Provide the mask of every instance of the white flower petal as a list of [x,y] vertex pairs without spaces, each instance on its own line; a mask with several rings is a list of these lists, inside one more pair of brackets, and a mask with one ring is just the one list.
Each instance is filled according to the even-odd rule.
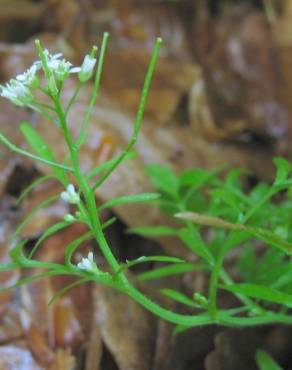
[[94,261],[94,257],[93,252],[89,252],[87,258],[82,258],[81,263],[80,261],[77,265],[77,267],[83,270],[85,270],[91,272],[97,272],[98,270],[98,269]]
[[94,259],[93,252],[89,252],[88,255],[88,259],[92,264],[94,261]]

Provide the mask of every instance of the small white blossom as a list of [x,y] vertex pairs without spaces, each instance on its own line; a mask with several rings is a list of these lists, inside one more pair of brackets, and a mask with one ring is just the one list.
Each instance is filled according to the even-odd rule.
[[92,76],[93,72],[96,62],[96,58],[88,54],[85,57],[80,69],[80,71],[78,75],[80,82],[85,82],[89,80]]
[[69,184],[66,189],[66,191],[62,192],[61,195],[61,199],[70,204],[77,204],[80,202],[80,198],[78,194],[79,193],[76,193],[75,189],[73,184]]
[[[52,55],[51,55],[47,49],[45,49],[43,53],[46,59],[46,63],[48,68],[53,74],[53,75],[57,81],[62,81],[66,80],[69,74],[79,72],[80,68],[72,68],[72,63],[63,58],[64,59],[60,59],[63,55],[60,53]],[[35,62],[35,66],[40,66],[42,62],[39,61]]]
[[31,87],[38,87],[39,85],[39,79],[37,75],[36,75],[38,68],[36,65],[32,65],[27,71],[22,74],[18,75],[16,78],[17,80],[26,86]]
[[[47,49],[45,49],[44,51],[43,49],[43,54],[46,60],[47,65],[52,62],[55,61],[59,60],[59,58],[63,55],[60,53],[56,53],[58,54],[51,55]],[[42,63],[41,61],[37,61],[33,63],[36,65],[38,69],[41,67]]]
[[9,81],[11,82],[6,84],[6,86],[1,86],[1,90],[0,95],[8,99],[15,104],[19,106],[24,106],[30,104],[34,99],[34,97],[29,88],[19,81],[13,79]]
[[61,60],[55,59],[50,61],[49,60],[48,65],[49,69],[54,73],[54,75],[58,81],[64,81],[68,76],[69,75],[72,64],[64,59]]
[[85,270],[91,272],[97,272],[98,270],[96,263],[94,261],[94,257],[92,252],[89,252],[87,258],[82,258],[81,262],[78,263],[77,266],[80,269]]

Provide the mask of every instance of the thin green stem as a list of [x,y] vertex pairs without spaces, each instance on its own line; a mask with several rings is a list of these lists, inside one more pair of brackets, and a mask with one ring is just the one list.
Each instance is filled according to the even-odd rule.
[[47,64],[47,59],[45,55],[44,51],[39,40],[35,40],[35,44],[40,58],[44,73],[47,81],[48,81],[51,75],[51,72]]
[[56,176],[52,175],[48,175],[37,178],[35,181],[34,181],[21,193],[16,202],[18,206],[25,198],[26,198],[33,189],[44,182],[45,182],[52,179],[56,179]]
[[[70,132],[68,128],[65,114],[61,106],[59,99],[54,100],[56,111],[60,120],[60,125],[63,131],[66,142],[70,153],[72,164],[74,168],[74,173],[77,181],[85,198],[87,206],[87,211],[88,217],[90,221],[91,230],[99,245],[107,261],[115,273],[119,270],[119,265],[110,248],[103,234],[102,229],[101,223],[99,219],[95,199],[94,193],[90,191],[90,187],[86,181],[84,176],[81,171],[78,154],[78,148],[74,144]],[[122,279],[126,282],[127,280],[123,274]]]
[[223,311],[218,312],[218,314],[216,318],[211,317],[208,313],[193,315],[186,315],[175,313],[164,308],[151,300],[131,285],[119,289],[128,295],[148,310],[157,316],[163,319],[178,325],[182,325],[187,327],[205,325],[215,324],[233,327],[245,327],[261,325],[265,325],[273,323],[277,323],[292,324],[292,317],[288,315],[268,312],[260,316],[248,317],[235,317]]
[[106,50],[108,45],[109,33],[105,32],[103,36],[98,65],[97,68],[96,75],[93,88],[88,107],[85,113],[80,132],[79,136],[76,142],[76,147],[79,149],[86,139],[87,134],[87,130],[92,112],[96,102],[98,96],[100,85],[102,74],[104,63]]
[[209,303],[209,309],[210,315],[214,318],[212,319],[217,319],[217,301],[218,283],[221,271],[222,271],[222,266],[224,261],[225,255],[228,249],[233,236],[234,234],[235,236],[236,231],[231,231],[224,243],[221,246],[212,271],[211,274],[209,286],[209,291],[208,295]]
[[65,116],[67,117],[68,114],[70,109],[75,102],[78,95],[82,86],[82,83],[79,82],[72,96],[69,101],[67,106],[65,110]]
[[157,38],[152,55],[150,61],[143,86],[140,100],[139,105],[136,116],[135,121],[133,134],[129,143],[120,156],[118,156],[116,160],[112,165],[94,185],[92,189],[94,191],[102,184],[126,157],[128,153],[136,143],[138,138],[138,135],[140,131],[144,115],[145,109],[146,104],[149,93],[150,87],[153,77],[154,72],[157,62],[162,42],[162,38]]
[[189,326],[193,326],[206,325],[214,323],[214,321],[208,314],[190,315],[184,315],[172,312],[162,307],[156,303],[151,300],[131,285],[129,285],[121,291],[127,294],[141,305],[154,314],[159,317],[175,324]]

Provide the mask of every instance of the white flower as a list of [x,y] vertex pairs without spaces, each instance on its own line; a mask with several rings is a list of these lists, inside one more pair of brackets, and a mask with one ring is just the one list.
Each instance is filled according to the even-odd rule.
[[1,85],[1,91],[0,95],[8,99],[15,104],[19,106],[23,106],[27,105],[33,101],[34,97],[29,88],[19,81],[12,79],[9,84],[8,82],[5,87]]
[[25,72],[24,73],[17,76],[16,79],[20,82],[26,86],[31,87],[38,87],[39,85],[39,79],[36,74],[36,73],[38,69],[37,65],[34,64]]
[[94,261],[94,257],[92,252],[89,252],[87,258],[82,258],[82,261],[77,264],[77,267],[80,269],[85,270],[91,272],[97,272],[98,270],[96,263]]
[[[46,60],[47,65],[48,64],[56,60],[60,60],[59,59],[62,55],[62,53],[58,53],[53,55],[52,56],[46,48],[44,51],[43,49],[43,54]],[[33,63],[39,68],[41,67],[42,63],[41,61],[37,61]]]
[[88,54],[87,54],[84,59],[80,69],[80,71],[78,75],[80,82],[85,82],[89,80],[92,76],[93,72],[96,62],[96,58]]
[[72,64],[64,59],[60,60],[56,59],[51,59],[53,60],[48,61],[48,66],[50,70],[54,73],[54,75],[58,81],[64,81],[68,76],[69,75]]
[[70,204],[77,204],[80,202],[80,198],[78,194],[79,193],[76,193],[75,189],[73,184],[69,184],[66,189],[66,191],[62,192],[61,195],[61,199]]
[[[58,54],[51,55],[47,49],[46,48],[43,52],[45,57],[47,66],[50,71],[54,76],[57,81],[63,81],[68,78],[69,73],[74,73],[79,72],[80,68],[72,68],[72,63],[63,58],[64,59],[59,59],[63,56],[62,55],[61,53],[56,53]],[[40,66],[42,61],[38,61],[34,63],[36,66]]]

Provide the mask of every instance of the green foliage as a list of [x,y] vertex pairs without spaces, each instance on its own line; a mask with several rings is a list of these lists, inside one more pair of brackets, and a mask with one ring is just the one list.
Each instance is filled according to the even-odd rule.
[[[292,165],[284,158],[276,158],[274,162],[276,167],[275,181],[271,185],[261,182],[249,191],[245,191],[242,179],[245,171],[239,169],[231,170],[223,177],[220,170],[210,171],[199,169],[185,171],[181,175],[176,175],[166,167],[156,165],[147,168],[146,172],[161,195],[157,202],[161,209],[178,222],[176,227],[160,225],[130,230],[148,236],[172,235],[181,239],[187,248],[196,255],[199,260],[195,268],[209,275],[209,284],[207,302],[202,308],[215,320],[220,322],[220,316],[224,311],[224,318],[228,314],[218,306],[221,290],[225,290],[237,297],[239,310],[229,316],[231,324],[235,326],[240,323],[236,320],[245,318],[247,325],[271,322],[271,313],[274,320],[283,319],[287,324],[292,322],[290,315],[283,314],[292,307],[292,271],[291,266],[292,244],[292,201],[289,191],[292,185]],[[173,265],[141,274],[143,279],[163,278],[163,270],[167,271],[166,276],[183,273],[183,266]],[[235,248],[239,248],[240,252],[236,265],[240,280],[235,282],[224,266],[226,259]],[[196,306],[193,299],[169,288],[161,292],[170,298],[188,306]]]
[[[24,122],[20,124],[20,130],[24,136],[27,142],[32,149],[38,156],[47,160],[51,162],[56,163],[55,155],[52,150],[45,141],[29,123]],[[64,185],[68,184],[66,173],[61,169],[57,167],[53,167],[56,176]]]
[[[292,165],[284,159],[276,158],[275,163],[277,170],[275,180],[272,184],[260,183],[249,192],[245,192],[241,177],[245,172],[238,169],[229,171],[225,178],[221,174],[223,168],[210,171],[199,169],[192,169],[177,175],[168,167],[157,165],[148,166],[146,170],[158,192],[122,196],[108,201],[97,208],[94,191],[103,184],[120,163],[133,157],[132,149],[138,138],[148,95],[162,40],[157,39],[148,67],[130,141],[122,153],[86,173],[82,172],[80,162],[80,150],[86,139],[90,117],[98,95],[109,35],[105,32],[100,50],[92,91],[77,140],[72,137],[68,122],[68,114],[85,82],[93,75],[96,62],[96,47],[86,56],[81,67],[74,67],[59,55],[50,55],[37,40],[36,45],[40,60],[21,76],[0,87],[0,95],[8,99],[14,104],[34,110],[52,122],[52,129],[60,130],[68,150],[64,163],[58,163],[55,154],[38,132],[29,123],[21,123],[20,129],[32,151],[27,151],[16,146],[0,133],[0,142],[12,151],[48,165],[53,173],[36,180],[21,196],[19,202],[32,190],[43,182],[53,178],[60,182],[65,190],[61,193],[50,197],[37,205],[15,230],[10,263],[0,265],[1,272],[17,269],[36,269],[42,273],[20,279],[13,287],[56,275],[76,275],[77,281],[55,294],[52,301],[77,284],[92,281],[109,286],[128,295],[154,314],[177,325],[177,333],[191,326],[217,324],[240,327],[276,323],[292,324],[292,319],[288,312],[292,305],[291,273],[292,235],[292,201],[288,191],[292,185]],[[196,256],[196,263],[166,256],[145,256],[123,263],[117,260],[104,234],[104,229],[114,222],[114,217],[102,225],[99,213],[106,208],[138,203],[155,202],[177,223],[176,228],[163,225],[136,228],[129,231],[148,236],[171,236],[183,242],[188,250]],[[155,269],[136,275],[139,281],[158,279],[195,270],[209,276],[209,286],[206,295],[195,291],[191,297],[172,289],[163,289],[161,293],[171,299],[187,306],[192,314],[179,314],[168,310],[151,300],[136,288],[127,277],[126,270],[138,264],[156,262]],[[76,208],[75,214],[69,214],[46,230],[27,255],[24,249],[26,240],[19,240],[20,232],[37,212],[60,198]],[[89,230],[66,246],[64,263],[43,262],[37,259],[39,249],[46,238],[75,223],[84,224]],[[106,272],[97,266],[92,251],[77,264],[74,263],[74,254],[86,240],[95,240],[107,264]],[[229,253],[240,247],[241,253],[236,266],[240,280],[235,282],[224,264]],[[78,72],[76,87],[66,106],[62,105],[62,89],[69,75]],[[238,302],[238,307],[226,310],[218,307],[218,295],[222,290],[234,295]],[[259,353],[256,359],[263,369],[272,369],[266,355]],[[45,101],[39,101],[40,91],[47,96]]]

